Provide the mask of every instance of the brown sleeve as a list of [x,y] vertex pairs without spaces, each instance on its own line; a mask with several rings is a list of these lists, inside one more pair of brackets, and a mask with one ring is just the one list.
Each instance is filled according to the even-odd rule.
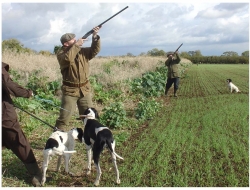
[[16,97],[21,97],[28,98],[32,96],[32,91],[28,89],[23,88],[23,87],[16,83],[11,79],[9,74],[4,67],[3,69],[2,67],[2,83],[4,83],[8,90],[10,94]]
[[92,42],[91,47],[83,48],[81,48],[81,53],[85,55],[86,59],[90,60],[96,56],[100,51],[101,47],[100,37],[98,34],[97,37],[94,39],[92,36]]

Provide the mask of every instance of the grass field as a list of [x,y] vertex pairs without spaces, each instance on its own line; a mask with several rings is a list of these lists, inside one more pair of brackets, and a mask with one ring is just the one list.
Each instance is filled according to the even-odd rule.
[[[121,171],[123,180],[122,186],[177,187],[195,186],[204,187],[249,187],[249,122],[248,69],[248,65],[201,65],[197,66],[193,65],[186,74],[186,77],[181,80],[181,86],[178,99],[172,98],[170,106],[163,108],[156,118],[152,122],[148,123],[148,127],[135,136],[136,141],[126,143],[125,155],[129,155],[121,167]],[[230,94],[226,88],[225,79],[231,77],[243,92],[240,94]],[[124,154],[124,149],[121,154]]]
[[[157,115],[153,119],[148,121],[138,129],[133,131],[130,138],[125,142],[116,147],[116,152],[124,158],[124,161],[118,160],[118,167],[120,172],[121,184],[117,186],[114,179],[115,175],[109,153],[105,150],[101,157],[102,177],[100,183],[100,187],[249,187],[249,65],[192,65],[181,79],[178,94],[178,98],[170,97],[160,97],[165,102],[163,107]],[[86,176],[86,158],[85,147],[78,142],[76,148],[77,152],[72,158],[70,166],[77,176],[71,177],[62,172],[56,173],[53,159],[46,175],[52,177],[52,181],[46,183],[46,187],[92,187],[96,174],[95,169],[90,176]],[[27,187],[31,185],[28,183],[29,177],[22,164],[10,151],[6,149],[2,151],[2,187]],[[40,165],[42,164],[42,149],[45,143],[33,141],[31,143],[37,157]],[[241,91],[239,94],[230,94],[225,81],[227,78],[231,78]],[[47,136],[45,132],[36,138],[45,140]]]

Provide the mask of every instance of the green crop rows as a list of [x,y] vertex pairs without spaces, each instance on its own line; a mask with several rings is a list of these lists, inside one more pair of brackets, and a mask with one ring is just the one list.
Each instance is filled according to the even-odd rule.
[[[137,187],[193,187],[249,187],[249,96],[248,81],[249,73],[248,65],[201,65],[197,66],[193,65],[187,72],[185,77],[181,79],[179,97],[176,99],[172,98],[170,107],[163,108],[158,115],[149,124],[148,128],[139,134],[136,139],[132,139],[127,144],[126,148],[121,153],[125,158],[124,162],[119,163],[121,171],[122,186]],[[226,78],[232,78],[235,83],[243,93],[237,94],[230,94],[225,82]]]

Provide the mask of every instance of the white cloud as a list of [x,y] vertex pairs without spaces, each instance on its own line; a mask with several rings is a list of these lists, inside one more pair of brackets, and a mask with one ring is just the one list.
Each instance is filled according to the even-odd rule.
[[[60,38],[64,33],[69,32],[75,33],[78,38],[82,37],[88,31],[125,7],[129,5],[129,8],[104,24],[99,33],[102,41],[102,49],[99,55],[123,55],[129,53],[136,55],[142,52],[146,52],[154,48],[162,49],[165,51],[174,50],[179,44],[184,43],[180,51],[200,50],[205,55],[212,52],[212,48],[208,50],[207,46],[214,45],[213,52],[214,55],[220,55],[225,51],[222,49],[232,47],[231,51],[236,51],[240,54],[244,51],[248,50],[249,38],[249,4],[243,3],[224,3],[220,2],[198,3],[186,3],[178,2],[130,3],[123,2],[117,3],[96,2],[88,3],[2,3],[2,39],[15,38],[22,42],[24,46],[38,51],[43,50],[48,50],[52,52],[55,45],[60,45]],[[91,37],[85,46],[89,46],[91,42]],[[228,47],[224,45],[228,43]]]

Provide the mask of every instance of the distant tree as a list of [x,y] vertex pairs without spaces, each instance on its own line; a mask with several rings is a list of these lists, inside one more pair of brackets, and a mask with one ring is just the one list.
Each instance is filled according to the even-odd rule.
[[38,53],[36,51],[28,48],[23,48],[22,52],[30,54],[34,53],[34,54]]
[[197,50],[193,51],[188,51],[187,54],[192,57],[194,56],[201,57],[202,55],[200,50]]
[[188,59],[190,58],[190,55],[186,52],[181,52],[180,55],[182,57]]
[[12,50],[10,51],[22,52],[24,50],[24,46],[25,45],[21,44],[21,42],[16,39],[9,39],[7,40],[3,40],[2,45],[2,49],[3,51],[7,49]]
[[159,50],[156,48],[153,49],[147,52],[147,55],[152,56],[165,56],[166,55],[165,51],[161,50]]
[[245,57],[249,57],[249,51],[244,51],[241,55]]
[[43,51],[43,50],[38,53],[46,56],[50,56],[51,54],[51,52],[49,51]]
[[250,63],[249,62],[249,57],[247,56],[240,56],[239,61],[239,63],[244,64]]
[[127,53],[127,56],[132,57],[133,57],[135,56],[131,53]]
[[143,52],[138,55],[140,56],[145,56],[146,54],[147,53]]
[[202,55],[200,50],[196,50],[195,52],[194,50],[194,55],[192,56],[196,56],[201,57]]
[[188,53],[191,57],[195,55],[195,51],[188,51]]
[[221,55],[224,56],[238,56],[238,53],[233,51],[228,51],[226,52],[225,52]]
[[58,51],[62,46],[63,45],[56,45],[55,44],[53,53],[56,54]]

